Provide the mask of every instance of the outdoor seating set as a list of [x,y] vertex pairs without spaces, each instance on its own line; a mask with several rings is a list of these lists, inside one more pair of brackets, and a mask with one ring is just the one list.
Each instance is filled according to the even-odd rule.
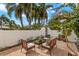
[[[57,40],[64,40],[64,37],[63,36],[59,36],[59,38],[54,38],[52,39],[47,37],[41,36],[39,37],[38,37],[34,40],[32,42],[30,41],[21,39],[21,47],[22,45],[21,52],[23,47],[24,48],[26,52],[26,56],[28,52],[28,51],[32,49],[34,49],[34,52],[36,47],[35,45],[39,45],[37,46],[40,47],[48,50],[48,51],[51,57],[52,53],[51,55],[51,50],[55,47],[57,47],[57,42],[56,44]],[[41,48],[41,50],[42,50],[42,49]]]

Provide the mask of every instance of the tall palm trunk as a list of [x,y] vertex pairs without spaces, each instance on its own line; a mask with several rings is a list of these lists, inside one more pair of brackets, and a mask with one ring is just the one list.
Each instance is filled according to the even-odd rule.
[[49,28],[45,27],[45,34],[46,38],[48,34],[48,29]]
[[35,22],[36,25],[36,17],[34,22]]
[[0,23],[1,28],[0,28],[2,31],[2,18],[0,21],[1,25]]
[[46,20],[46,25],[45,29],[46,37],[48,35],[48,31],[47,22],[47,18]]
[[37,16],[35,13],[35,20],[34,21],[36,25],[36,18],[37,20],[36,16]]
[[23,28],[24,28],[22,19],[20,19],[21,25],[23,30]]
[[2,24],[1,26],[1,31],[2,29]]
[[31,18],[30,16],[29,23],[29,30],[31,27]]
[[29,20],[29,28],[31,28],[31,24],[32,18],[32,4],[31,2],[30,9]]
[[45,21],[46,23],[44,24],[48,24],[48,20],[47,17]]
[[40,24],[40,19],[38,19],[38,24]]

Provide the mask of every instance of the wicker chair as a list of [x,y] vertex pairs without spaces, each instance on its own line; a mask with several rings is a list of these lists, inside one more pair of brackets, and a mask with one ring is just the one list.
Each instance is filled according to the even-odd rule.
[[48,43],[46,42],[42,44],[42,47],[48,50],[50,55],[51,57],[51,54],[52,56],[51,51],[54,47],[55,45],[57,48],[56,41],[57,38],[50,40]]
[[35,45],[32,43],[27,43],[25,40],[21,39],[21,47],[22,45],[21,52],[23,47],[26,51],[26,56],[28,51],[29,50],[34,48],[34,52],[35,50]]

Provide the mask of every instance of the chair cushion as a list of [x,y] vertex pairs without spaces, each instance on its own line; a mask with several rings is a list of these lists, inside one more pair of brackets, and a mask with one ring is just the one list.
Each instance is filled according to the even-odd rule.
[[32,43],[28,43],[27,46],[29,48],[33,47],[35,45]]
[[49,49],[50,47],[47,43],[43,43],[42,46]]

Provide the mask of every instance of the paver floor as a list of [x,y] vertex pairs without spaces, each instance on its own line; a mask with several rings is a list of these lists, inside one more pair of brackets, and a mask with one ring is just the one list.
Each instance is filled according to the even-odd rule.
[[[52,56],[67,56],[68,54],[67,48],[68,50],[66,43],[61,41],[57,41],[57,47],[54,47],[52,50]],[[7,50],[0,52],[0,56],[26,56],[24,48],[21,53],[21,46],[17,46],[12,48],[11,48]],[[49,54],[48,50],[47,50],[43,48],[41,49],[37,47],[37,44],[34,52],[34,50],[30,50],[27,54],[27,56],[49,56]]]

